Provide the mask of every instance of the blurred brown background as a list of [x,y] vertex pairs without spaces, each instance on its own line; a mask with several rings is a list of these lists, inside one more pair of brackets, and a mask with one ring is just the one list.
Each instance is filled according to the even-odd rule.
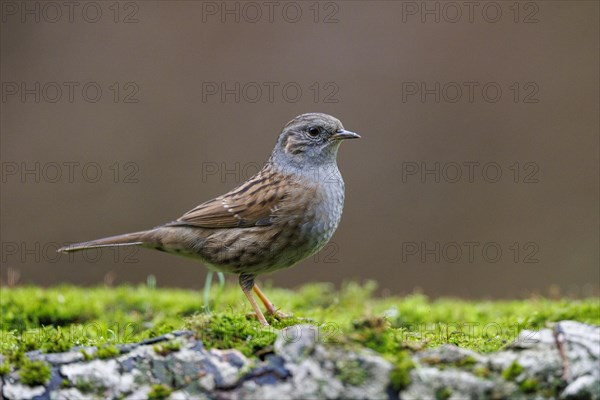
[[323,252],[295,267],[263,278],[286,288],[313,281],[377,280],[385,292],[402,294],[419,288],[428,295],[505,298],[532,294],[585,296],[599,294],[599,3],[591,1],[479,2],[470,7],[461,2],[194,2],[190,1],[82,2],[70,7],[61,2],[3,1],[1,36],[1,139],[2,183],[1,202],[2,282],[49,285],[66,282],[84,285],[145,282],[149,274],[155,275],[159,286],[202,287],[206,270],[195,261],[146,250],[56,256],[54,250],[61,244],[149,228],[174,219],[201,202],[225,192],[250,176],[268,157],[283,124],[300,113],[318,111],[338,116],[347,128],[360,133],[364,139],[343,144],[338,161],[347,186],[344,218],[332,242]]

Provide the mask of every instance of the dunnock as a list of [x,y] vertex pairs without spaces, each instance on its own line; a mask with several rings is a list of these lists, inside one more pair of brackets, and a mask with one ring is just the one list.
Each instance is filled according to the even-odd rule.
[[253,289],[270,314],[279,313],[254,282],[255,276],[291,266],[319,251],[328,243],[340,221],[344,200],[344,184],[336,163],[337,151],[342,140],[361,137],[355,133],[346,131],[339,120],[329,115],[317,113],[299,115],[284,126],[269,160],[260,172],[230,192],[199,205],[176,220],[150,230],[120,235],[61,247],[60,252],[69,252],[93,248],[137,245],[170,253],[199,259],[210,268],[216,271],[239,274],[239,284],[250,302],[260,322],[264,325],[268,324],[252,294]]

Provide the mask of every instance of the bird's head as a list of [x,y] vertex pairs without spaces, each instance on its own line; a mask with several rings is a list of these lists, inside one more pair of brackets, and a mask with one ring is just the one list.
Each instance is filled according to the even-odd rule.
[[284,126],[271,157],[271,161],[283,167],[288,166],[298,168],[313,167],[335,163],[338,148],[343,140],[348,139],[361,138],[358,134],[345,130],[341,122],[335,117],[320,113],[307,113],[296,117]]

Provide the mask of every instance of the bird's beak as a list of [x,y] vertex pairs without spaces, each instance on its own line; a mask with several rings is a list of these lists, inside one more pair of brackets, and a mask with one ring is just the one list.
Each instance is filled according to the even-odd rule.
[[354,139],[362,137],[356,133],[350,131],[344,130],[340,130],[333,134],[331,138],[335,140]]

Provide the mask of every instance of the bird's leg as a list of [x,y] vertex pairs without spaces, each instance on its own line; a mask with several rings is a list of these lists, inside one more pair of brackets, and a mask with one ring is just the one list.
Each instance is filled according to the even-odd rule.
[[260,323],[264,326],[269,326],[252,293],[252,289],[254,286],[254,276],[252,275],[241,274],[239,277],[239,283],[241,288],[251,304],[258,319]]
[[290,315],[282,312],[276,309],[272,302],[269,300],[259,288],[256,284],[254,284],[253,289],[266,308],[268,314],[278,316],[276,317],[284,318],[288,318],[292,316]]
[[259,288],[257,284],[254,284],[253,289],[266,308],[268,314],[272,315],[276,313],[277,311],[275,307],[263,293]]

